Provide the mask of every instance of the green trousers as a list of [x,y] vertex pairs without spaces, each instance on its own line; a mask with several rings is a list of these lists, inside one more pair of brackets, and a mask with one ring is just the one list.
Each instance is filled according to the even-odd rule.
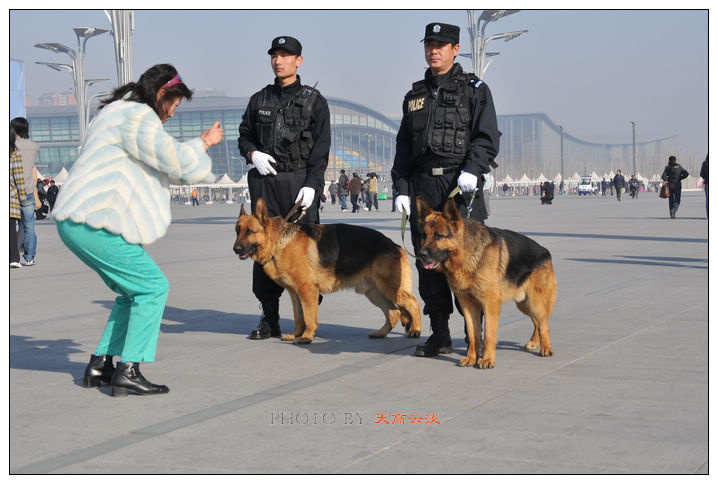
[[57,222],[57,228],[61,239],[69,249],[87,265],[96,272],[110,289],[119,295],[116,299],[104,332],[96,350],[96,354],[119,355],[123,361],[131,362],[154,361],[159,331],[169,289],[168,280],[156,264],[141,245],[127,243],[122,236],[111,233],[103,229],[95,229],[87,225],[66,220]]

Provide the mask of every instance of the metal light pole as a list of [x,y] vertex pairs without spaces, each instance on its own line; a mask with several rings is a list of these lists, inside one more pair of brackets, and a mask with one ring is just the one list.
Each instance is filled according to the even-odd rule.
[[471,55],[473,68],[476,75],[483,79],[486,68],[490,62],[485,64],[485,58],[499,54],[497,53],[486,53],[486,47],[491,41],[503,38],[507,42],[529,31],[523,30],[497,34],[485,38],[485,31],[488,23],[495,21],[505,16],[518,12],[520,10],[484,10],[478,20],[476,20],[476,10],[467,10],[469,21],[467,28],[469,32],[471,45]]
[[[90,120],[90,113],[92,101],[97,98],[108,96],[108,97],[113,93],[110,91],[106,91],[100,92],[94,94],[87,99],[87,104],[86,117],[88,125],[88,130],[89,132],[89,127],[92,123],[92,120]],[[110,79],[90,79],[85,81],[88,87],[95,82],[105,81]]]
[[112,27],[111,34],[114,40],[116,62],[118,81],[118,86],[122,86],[133,81],[132,68],[132,33],[134,30],[134,14],[132,10],[105,10],[105,13]]
[[89,27],[78,27],[73,29],[77,38],[78,47],[77,52],[63,44],[57,43],[37,43],[34,47],[50,50],[56,53],[65,53],[72,59],[72,65],[41,62],[35,62],[38,64],[45,65],[55,70],[68,70],[73,78],[75,94],[78,107],[78,116],[80,140],[80,148],[84,143],[87,131],[87,87],[98,80],[85,81],[84,77],[86,45],[88,39],[104,33],[108,30]]
[[635,122],[631,121],[632,127],[633,150],[632,154],[633,168],[633,172],[634,176],[637,172],[636,171],[636,147],[635,126],[636,126]]
[[564,130],[562,126],[559,126],[560,130],[560,163],[561,177],[561,181],[564,186],[565,187],[564,160]]

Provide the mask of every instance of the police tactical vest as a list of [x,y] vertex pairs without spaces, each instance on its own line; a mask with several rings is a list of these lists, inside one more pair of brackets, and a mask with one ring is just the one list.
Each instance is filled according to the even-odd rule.
[[478,88],[481,82],[474,74],[456,73],[447,80],[433,93],[427,80],[416,81],[412,86],[412,90],[407,94],[407,114],[410,118],[410,124],[412,136],[412,159],[423,154],[428,149],[440,156],[456,159],[464,159],[471,136],[471,113],[470,98],[473,89]]
[[292,171],[306,167],[306,162],[311,152],[313,145],[313,141],[311,129],[311,116],[313,107],[318,96],[318,91],[308,86],[301,86],[300,92],[292,98],[286,106],[282,105],[279,97],[268,95],[270,89],[264,89],[256,110],[256,129],[259,145],[258,150],[272,154],[279,164],[285,164],[285,168]]

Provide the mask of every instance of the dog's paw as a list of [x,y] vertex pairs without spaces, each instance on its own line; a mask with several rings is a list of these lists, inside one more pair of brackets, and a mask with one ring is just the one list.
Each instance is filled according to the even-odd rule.
[[295,339],[295,335],[293,334],[284,334],[281,336],[281,340],[284,341],[294,341]]
[[296,344],[305,345],[303,344],[308,344],[312,343],[312,338],[300,337],[295,340]]
[[551,347],[542,347],[540,351],[541,356],[548,357],[553,356],[553,351]]
[[459,366],[464,367],[470,366],[474,366],[476,364],[476,360],[475,358],[463,357],[459,362]]
[[476,365],[477,368],[485,369],[494,368],[495,360],[489,359],[481,359]]
[[418,330],[410,329],[406,331],[406,337],[411,338],[416,338],[420,337],[421,333],[421,330]]
[[540,348],[540,344],[538,342],[530,341],[525,345],[525,349],[530,351],[537,350]]

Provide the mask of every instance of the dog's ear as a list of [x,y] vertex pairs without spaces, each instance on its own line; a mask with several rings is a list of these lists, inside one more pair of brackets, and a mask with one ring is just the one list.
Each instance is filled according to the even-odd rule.
[[443,209],[443,213],[446,218],[451,222],[461,221],[461,216],[455,202],[453,196],[446,201]]
[[430,206],[424,199],[420,197],[416,197],[415,206],[416,204],[416,209],[419,220],[422,220],[432,212],[432,210]]
[[244,216],[246,215],[245,206],[244,208],[244,203],[242,203],[239,216]]
[[255,215],[259,220],[261,224],[264,224],[264,220],[267,216],[267,209],[264,200],[260,196],[257,200],[253,215]]

